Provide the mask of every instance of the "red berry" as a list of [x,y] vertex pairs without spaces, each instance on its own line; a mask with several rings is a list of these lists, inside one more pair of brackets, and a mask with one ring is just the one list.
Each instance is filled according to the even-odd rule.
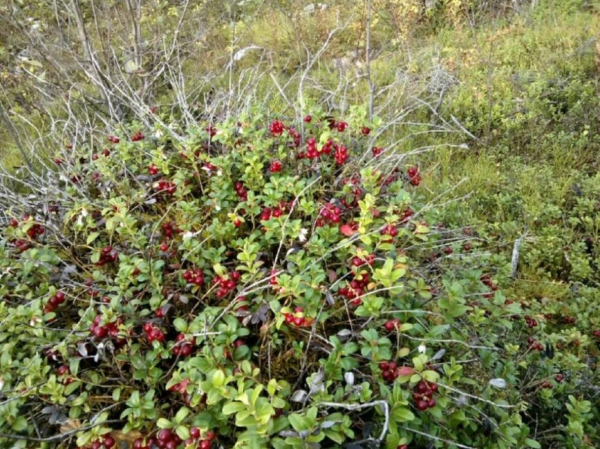
[[304,120],[305,123],[310,123],[312,120],[312,116],[308,115],[306,115],[303,120]]
[[271,173],[281,172],[283,167],[281,162],[277,160],[275,160],[271,162],[270,169],[269,169]]
[[211,441],[209,440],[202,440],[200,443],[199,448],[202,449],[210,449],[211,445]]
[[167,429],[162,429],[158,432],[157,437],[157,438],[159,441],[166,442],[172,439],[173,434],[172,434],[171,430]]
[[213,441],[215,438],[215,432],[211,430],[209,431],[207,431],[205,435],[206,439]]
[[390,320],[386,322],[385,325],[386,330],[390,332],[394,331],[395,327],[395,325],[394,321]]
[[428,407],[428,401],[423,400],[419,400],[416,405],[417,409],[418,409],[421,411],[425,411]]
[[112,448],[115,444],[115,439],[111,436],[109,435],[105,437],[103,442],[104,446],[108,449]]
[[200,430],[196,427],[192,427],[190,430],[190,436],[194,439],[198,439],[200,436]]

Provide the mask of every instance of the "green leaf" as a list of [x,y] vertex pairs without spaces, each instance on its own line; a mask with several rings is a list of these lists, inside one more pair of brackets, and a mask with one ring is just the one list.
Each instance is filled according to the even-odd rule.
[[415,416],[408,408],[404,407],[397,407],[399,408],[395,408],[392,412],[392,416],[395,422],[402,422],[411,421],[415,419]]
[[309,426],[308,422],[305,418],[298,414],[294,413],[293,413],[289,415],[288,419],[294,430],[298,431],[307,430]]
[[159,418],[156,424],[158,428],[165,429],[169,429],[173,427],[172,423],[168,420],[164,418]]
[[179,424],[189,415],[190,411],[187,407],[182,407],[177,413],[174,419],[174,421],[178,424]]
[[86,242],[89,246],[93,241],[95,241],[98,236],[100,235],[99,232],[93,232],[89,234],[86,240]]
[[530,439],[526,439],[526,445],[531,448],[537,449],[541,449],[542,446],[537,441]]
[[222,410],[222,413],[226,415],[236,413],[242,410],[245,410],[247,406],[240,402],[230,402],[225,404]]
[[188,328],[188,324],[184,319],[180,318],[176,318],[173,322],[173,324],[175,328],[178,332],[183,333],[187,332]]
[[178,436],[183,440],[190,438],[190,434],[189,430],[186,426],[180,425],[176,427],[175,431]]
[[213,375],[212,380],[212,384],[216,387],[222,387],[225,383],[225,378],[226,380],[225,373],[221,370],[217,370]]

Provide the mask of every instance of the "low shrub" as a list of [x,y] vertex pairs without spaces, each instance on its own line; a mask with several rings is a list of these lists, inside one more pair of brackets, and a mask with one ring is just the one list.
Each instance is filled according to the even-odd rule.
[[[586,358],[597,349],[597,334],[545,335],[546,322],[532,313],[530,303],[507,296],[511,285],[507,261],[491,252],[483,229],[445,227],[446,208],[421,193],[421,170],[410,155],[389,152],[359,108],[343,119],[324,117],[318,112],[293,125],[257,116],[184,129],[177,124],[144,131],[136,122],[99,141],[77,142],[58,156],[43,189],[3,200],[7,217],[0,241],[0,321],[1,366],[0,443],[3,447],[132,447],[136,448],[297,447],[476,447],[480,448],[541,447],[530,430],[531,417],[543,406],[560,418],[562,442],[577,448],[593,437],[592,388],[580,388],[594,375]],[[545,430],[560,424],[544,419]]]

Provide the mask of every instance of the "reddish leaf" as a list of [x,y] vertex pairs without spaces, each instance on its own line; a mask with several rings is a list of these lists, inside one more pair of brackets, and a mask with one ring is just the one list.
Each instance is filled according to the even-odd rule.
[[350,236],[354,234],[356,232],[350,225],[346,224],[345,224],[340,227],[340,231],[346,236]]
[[398,375],[399,376],[408,376],[413,374],[414,372],[414,368],[406,366],[401,366],[403,367],[399,367],[396,372]]

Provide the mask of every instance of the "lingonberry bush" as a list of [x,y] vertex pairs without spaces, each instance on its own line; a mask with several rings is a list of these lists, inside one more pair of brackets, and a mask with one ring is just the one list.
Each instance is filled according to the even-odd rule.
[[[14,200],[0,238],[1,358],[0,444],[4,447],[170,448],[465,447],[489,448],[540,447],[526,422],[529,407],[554,407],[559,421],[548,424],[569,426],[564,441],[574,447],[588,429],[591,405],[581,394],[588,374],[583,352],[560,356],[539,331],[545,325],[502,292],[508,271],[484,250],[485,239],[473,228],[447,229],[441,221],[444,201],[427,200],[418,163],[411,155],[387,152],[374,123],[367,123],[359,109],[344,117],[325,117],[317,111],[296,123],[256,116],[182,129],[177,124],[144,131],[135,122],[102,138],[104,148],[86,141],[62,152],[48,181],[51,198],[23,193],[36,207],[20,208]],[[594,343],[581,336],[580,348]]]

